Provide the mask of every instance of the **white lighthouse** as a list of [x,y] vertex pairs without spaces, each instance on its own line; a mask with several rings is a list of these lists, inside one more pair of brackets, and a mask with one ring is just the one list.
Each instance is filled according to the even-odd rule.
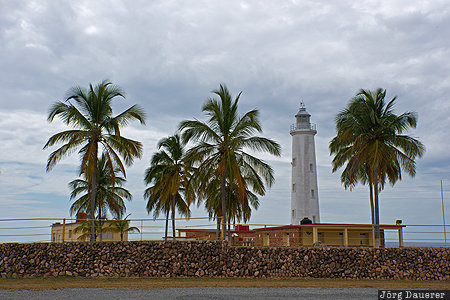
[[292,139],[292,175],[291,198],[291,224],[298,225],[303,218],[307,217],[314,223],[320,223],[319,214],[318,191],[316,166],[315,147],[314,135],[317,133],[315,125],[310,123],[310,115],[306,110],[303,102],[301,102],[299,112],[295,115],[296,123],[291,125],[290,132]]

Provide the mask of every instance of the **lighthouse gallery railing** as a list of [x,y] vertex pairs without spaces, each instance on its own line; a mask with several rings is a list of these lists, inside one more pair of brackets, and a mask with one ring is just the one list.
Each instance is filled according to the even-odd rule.
[[290,126],[290,130],[291,132],[297,130],[316,130],[316,124],[297,124],[295,123]]

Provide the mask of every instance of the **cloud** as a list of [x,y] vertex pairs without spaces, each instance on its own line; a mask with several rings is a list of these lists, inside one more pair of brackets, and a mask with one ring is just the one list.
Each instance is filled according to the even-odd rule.
[[[133,215],[145,216],[142,177],[159,139],[174,133],[182,119],[204,118],[200,109],[213,90],[225,82],[234,96],[241,92],[240,113],[258,107],[265,136],[275,139],[282,145],[283,155],[280,159],[264,156],[275,168],[276,184],[261,201],[261,207],[253,216],[259,222],[288,223],[290,202],[290,161],[291,149],[289,129],[301,100],[305,102],[313,122],[317,124],[316,149],[319,179],[319,192],[322,220],[368,222],[367,187],[361,187],[351,192],[344,190],[339,182],[339,173],[331,174],[331,159],[328,152],[328,142],[335,135],[334,117],[360,89],[386,88],[390,97],[398,96],[395,112],[416,111],[419,116],[418,128],[410,132],[428,147],[425,156],[417,162],[417,179],[406,178],[392,189],[383,190],[382,221],[391,222],[399,211],[409,220],[432,222],[436,220],[435,194],[436,184],[444,178],[444,190],[448,191],[450,155],[448,151],[449,130],[450,42],[446,36],[450,18],[447,1],[322,1],[258,2],[240,1],[226,2],[212,1],[182,2],[170,1],[135,1],[128,3],[117,1],[24,1],[4,2],[0,3],[0,87],[2,94],[0,101],[0,189],[8,193],[8,206],[12,198],[43,202],[45,191],[64,198],[64,206],[57,213],[68,213],[67,182],[77,177],[78,156],[74,154],[60,163],[49,173],[45,173],[45,164],[51,149],[42,151],[42,147],[51,135],[67,128],[57,120],[50,124],[46,120],[48,109],[53,102],[62,100],[70,87],[78,85],[86,87],[107,78],[124,88],[127,98],[116,102],[114,108],[117,113],[136,103],[144,107],[148,115],[147,126],[132,124],[123,131],[125,136],[142,141],[144,145],[144,156],[128,169],[128,186],[135,195],[135,200],[128,206]],[[40,203],[24,203],[33,209],[38,208]],[[419,184],[428,192],[417,190]]]

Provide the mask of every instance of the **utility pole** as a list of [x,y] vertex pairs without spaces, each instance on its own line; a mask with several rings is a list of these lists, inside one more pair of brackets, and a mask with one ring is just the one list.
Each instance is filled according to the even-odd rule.
[[446,230],[444,209],[444,205],[443,190],[443,180],[440,181],[441,193],[441,198],[442,212],[443,222],[444,238],[444,242],[446,246]]

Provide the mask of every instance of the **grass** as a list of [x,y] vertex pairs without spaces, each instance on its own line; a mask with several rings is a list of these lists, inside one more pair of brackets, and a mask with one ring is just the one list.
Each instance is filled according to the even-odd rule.
[[32,290],[75,288],[108,288],[131,289],[160,289],[174,287],[307,287],[330,288],[366,288],[389,289],[450,289],[450,285],[448,281],[426,281],[392,280],[369,280],[317,279],[258,279],[248,278],[244,279],[232,278],[122,278],[85,278],[63,277],[48,277],[44,278],[0,278],[0,289],[10,289],[17,290],[21,289]]

